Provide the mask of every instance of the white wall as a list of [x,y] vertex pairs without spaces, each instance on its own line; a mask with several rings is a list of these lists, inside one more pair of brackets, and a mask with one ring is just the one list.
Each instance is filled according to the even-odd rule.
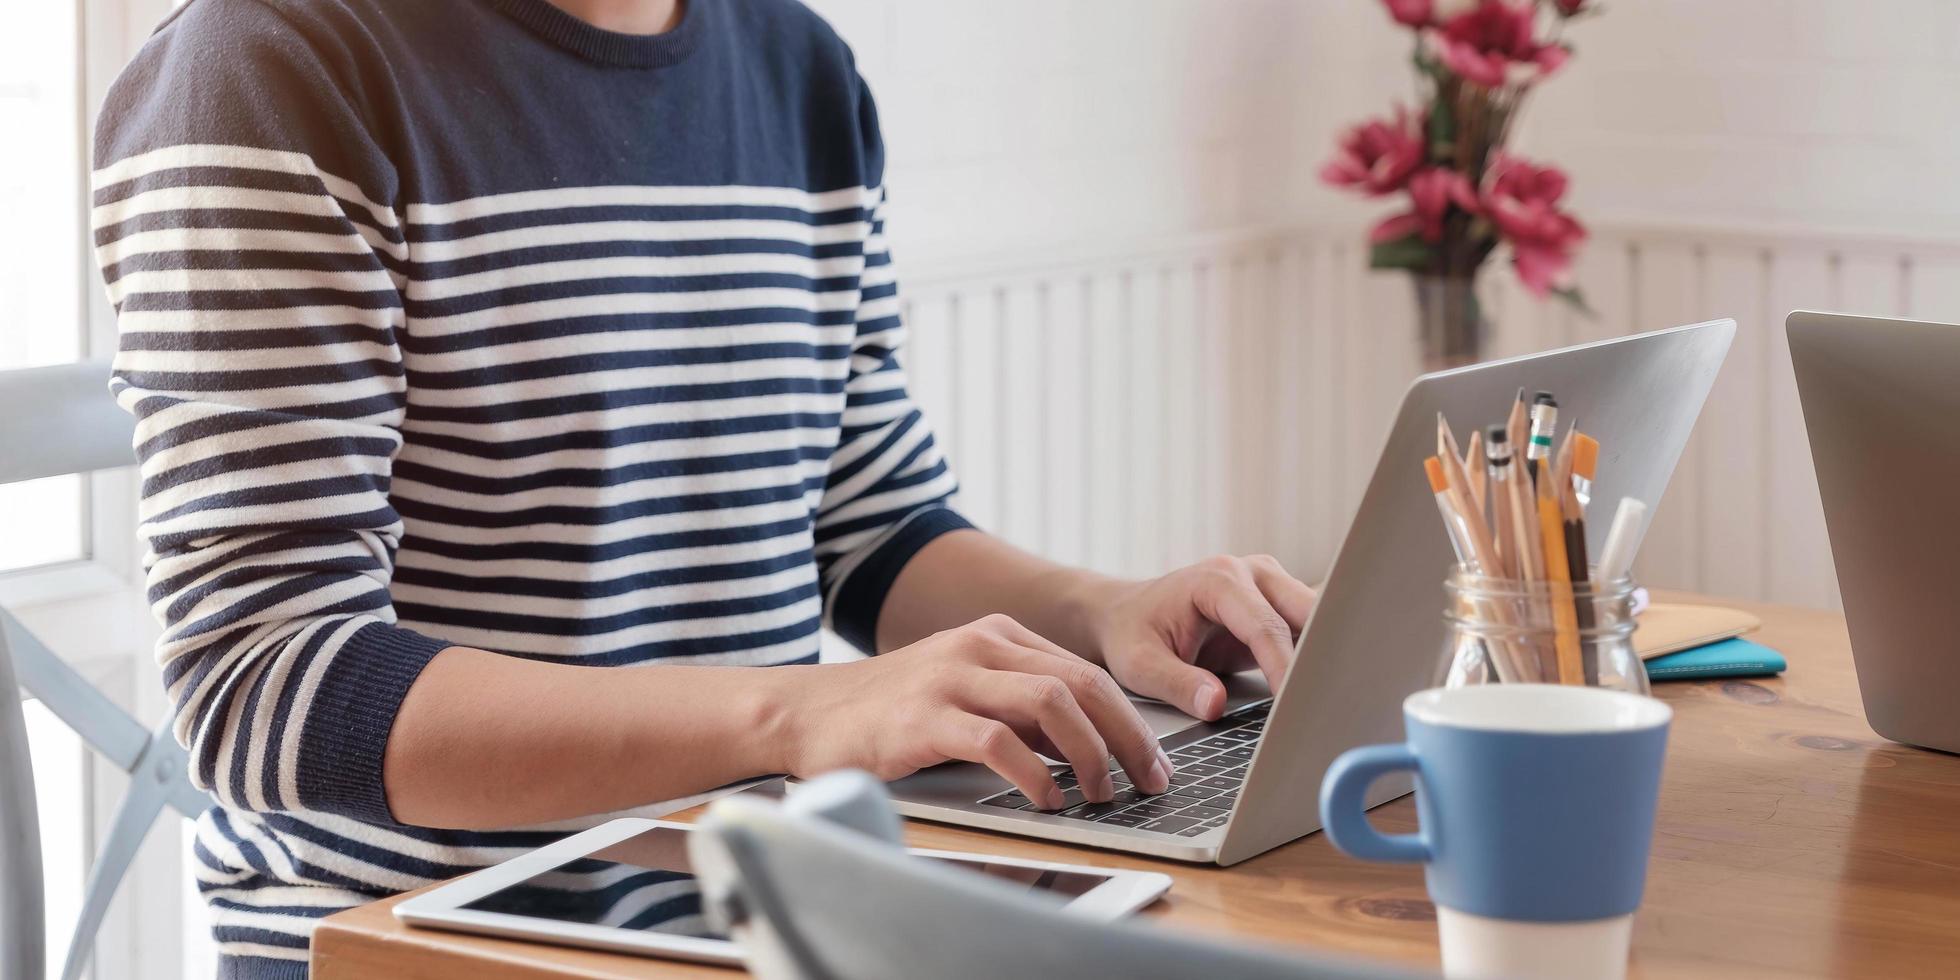
[[1289,81],[1301,65],[1311,6],[1292,0],[1235,0],[1199,4],[1190,0],[811,0],[853,46],[878,103],[889,154],[888,178],[894,209],[890,229],[901,270],[944,270],[962,259],[1067,243],[1145,243],[1199,231],[1275,220],[1270,196],[1278,168],[1297,165],[1288,150],[1299,86]]
[[[1564,164],[1575,178],[1574,204],[1593,221],[1766,226],[1947,236],[1960,230],[1960,116],[1953,93],[1960,90],[1960,4],[1945,0],[1607,0],[1603,14],[1576,23],[1567,34],[1578,48],[1572,61],[1531,98],[1519,142],[1525,152]],[[1309,45],[1315,106],[1302,129],[1303,146],[1323,148],[1346,120],[1379,112],[1391,95],[1411,93],[1405,32],[1393,28],[1375,0],[1314,2],[1319,34]],[[1335,198],[1309,187],[1299,195],[1323,207]],[[1349,204],[1332,213],[1357,216],[1369,209]]]
[[1960,5],[1947,0],[1887,0],[1854,4],[1836,0],[1654,0],[1611,4],[1607,14],[1580,31],[1582,48],[1571,75],[1547,91],[1526,138],[1587,176],[1582,204],[1603,215],[1754,221],[1783,225],[1951,235],[1960,224],[1960,118],[1954,95],[1960,88]]

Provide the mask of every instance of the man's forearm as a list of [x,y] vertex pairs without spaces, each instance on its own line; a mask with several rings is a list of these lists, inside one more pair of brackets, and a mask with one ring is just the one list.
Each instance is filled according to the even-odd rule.
[[411,688],[391,729],[383,777],[394,818],[410,825],[460,829],[512,827],[602,813],[700,792],[744,778],[784,771],[783,740],[773,735],[781,719],[786,672],[808,668],[653,666],[604,669],[527,660],[454,646],[435,656]]
[[980,531],[964,530],[940,535],[910,559],[889,590],[878,618],[877,635],[879,653],[901,647],[929,635],[995,613],[1004,613],[1078,656],[1100,663],[1102,658],[1093,634],[1094,618],[1112,592],[1127,582],[1045,560]]

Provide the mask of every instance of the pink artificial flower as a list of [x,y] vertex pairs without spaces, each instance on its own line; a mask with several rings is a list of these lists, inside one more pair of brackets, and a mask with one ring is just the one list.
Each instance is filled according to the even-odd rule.
[[1544,78],[1558,71],[1569,60],[1570,52],[1565,46],[1555,44],[1543,46],[1534,59],[1539,78]]
[[1437,167],[1420,171],[1407,182],[1412,205],[1411,210],[1384,220],[1371,232],[1371,241],[1377,244],[1398,240],[1412,234],[1419,234],[1425,241],[1433,243],[1442,239],[1444,223],[1450,204],[1454,203],[1465,210],[1475,213],[1478,204],[1474,190],[1466,177],[1453,169]]
[[1554,0],[1554,4],[1562,15],[1569,17],[1577,14],[1585,9],[1590,0]]
[[1419,28],[1426,26],[1431,22],[1434,8],[1434,0],[1383,0],[1394,20],[1407,26]]
[[1569,187],[1569,178],[1555,165],[1535,165],[1513,154],[1500,153],[1492,161],[1486,175],[1486,198],[1500,197],[1542,203],[1548,206],[1557,205]]
[[1561,68],[1569,54],[1564,47],[1554,44],[1542,44],[1534,38],[1534,7],[1506,0],[1484,0],[1477,7],[1449,19],[1431,37],[1431,43],[1444,66],[1466,80],[1490,89],[1500,87],[1525,68],[1535,69],[1540,78]]
[[1330,185],[1354,188],[1370,196],[1382,196],[1402,189],[1422,161],[1425,151],[1422,118],[1398,106],[1393,119],[1370,120],[1349,129],[1341,139],[1337,155],[1320,170],[1321,179]]
[[1570,181],[1557,167],[1535,165],[1506,154],[1492,162],[1480,202],[1482,211],[1511,246],[1517,271],[1525,287],[1541,299],[1554,288],[1568,284],[1574,252],[1587,236],[1581,223],[1557,207]]

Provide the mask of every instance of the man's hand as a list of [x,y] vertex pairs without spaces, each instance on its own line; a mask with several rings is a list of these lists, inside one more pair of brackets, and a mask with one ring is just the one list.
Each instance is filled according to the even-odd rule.
[[1150,581],[1135,583],[1094,582],[1095,597],[1088,600],[1095,648],[1110,673],[1131,691],[1168,702],[1201,719],[1214,720],[1223,713],[1227,693],[1217,674],[1236,672],[1256,665],[1276,692],[1291,661],[1297,637],[1317,599],[1313,590],[1287,573],[1271,555],[1217,556]]
[[1166,792],[1171,768],[1154,735],[1107,672],[1057,646],[1004,615],[993,615],[941,632],[887,654],[859,662],[780,669],[794,681],[783,689],[780,738],[786,747],[785,768],[791,775],[810,776],[840,768],[863,768],[888,781],[952,759],[985,764],[1045,808],[1059,808],[1064,797],[1037,752],[1071,763],[1084,798],[1094,803],[1110,800],[1114,789],[1106,761],[1113,755],[1141,793]]

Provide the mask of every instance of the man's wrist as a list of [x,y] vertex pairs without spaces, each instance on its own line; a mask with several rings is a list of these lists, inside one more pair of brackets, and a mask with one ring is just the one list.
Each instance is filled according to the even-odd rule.
[[1040,584],[1047,594],[1055,596],[1053,634],[1046,637],[1083,658],[1106,666],[1102,642],[1110,612],[1124,592],[1134,587],[1134,582],[1075,569],[1059,569],[1049,581]]
[[762,668],[742,668],[744,673],[756,675],[742,689],[743,708],[736,715],[744,729],[735,734],[738,744],[747,745],[752,753],[749,765],[757,775],[795,773],[798,768],[798,754],[809,734],[803,728],[802,694],[824,665],[788,665]]

